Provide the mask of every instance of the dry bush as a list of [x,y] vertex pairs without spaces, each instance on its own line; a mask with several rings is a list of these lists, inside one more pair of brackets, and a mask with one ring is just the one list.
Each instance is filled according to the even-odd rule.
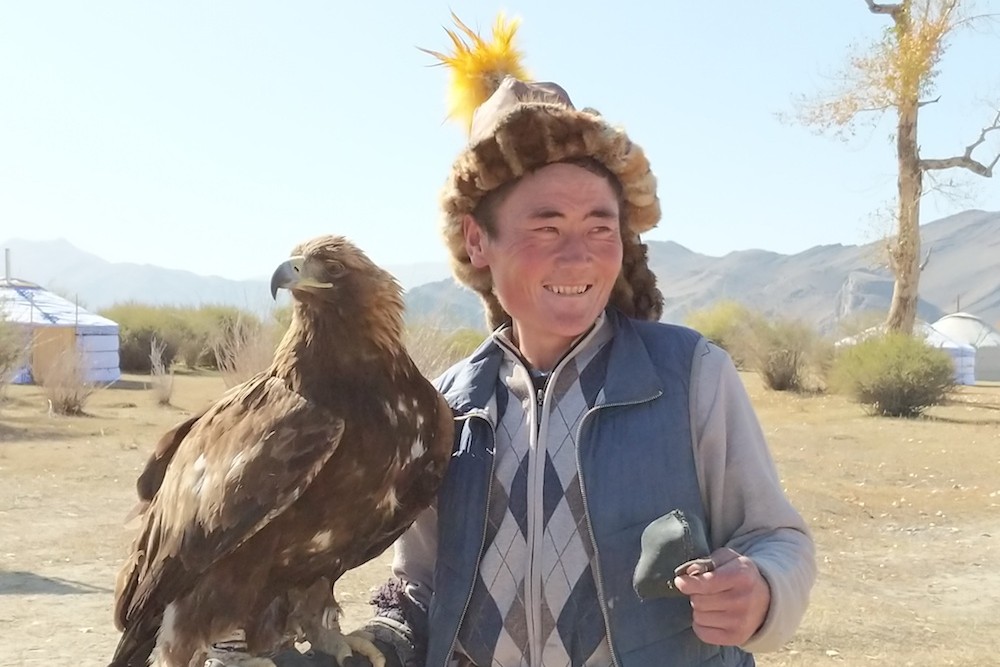
[[39,380],[44,396],[48,399],[50,412],[65,415],[83,415],[86,402],[98,387],[86,380],[82,355],[75,351],[64,351],[41,369]]
[[409,354],[424,376],[431,379],[435,378],[459,360],[469,355],[484,340],[484,333],[465,328],[449,331],[432,323],[421,322],[407,325],[404,341]]
[[13,379],[13,375],[22,365],[27,358],[28,346],[24,329],[0,317],[0,400],[4,397],[8,383]]
[[169,364],[164,361],[164,355],[167,345],[153,336],[150,343],[150,354],[149,352],[151,383],[153,392],[159,405],[170,405],[172,396],[174,376]]
[[810,369],[813,364],[819,344],[818,334],[810,327],[800,322],[785,320],[768,321],[761,318],[755,322],[749,339],[748,360],[759,374],[768,388],[780,391],[799,391],[807,388]]
[[845,349],[839,354],[833,368],[832,377],[834,386],[868,408],[874,413],[885,416],[914,417],[920,415],[926,408],[943,402],[954,386],[954,367],[951,358],[943,350],[932,348],[919,339],[904,334],[891,333],[863,341]]
[[215,334],[210,345],[226,386],[232,387],[247,380],[257,373],[266,369],[271,363],[281,332],[275,323],[264,324],[258,320],[238,317]]
[[707,308],[688,313],[683,323],[697,331],[714,344],[727,351],[738,368],[746,367],[751,350],[750,340],[753,335],[753,329],[760,316],[736,301],[727,300],[718,302]]
[[165,306],[155,306],[133,302],[125,302],[100,310],[99,314],[119,323],[119,357],[121,370],[136,373],[150,373],[150,350],[154,337],[164,345],[162,360],[167,366],[171,365],[182,344],[193,337],[191,326],[180,316],[177,308]]

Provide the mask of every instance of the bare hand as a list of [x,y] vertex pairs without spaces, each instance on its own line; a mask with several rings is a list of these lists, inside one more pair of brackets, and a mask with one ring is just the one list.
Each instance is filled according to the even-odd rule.
[[771,596],[769,586],[752,560],[728,548],[721,548],[710,554],[715,567],[707,572],[691,571],[674,579],[675,588],[689,597],[693,612],[693,628],[697,636],[705,643],[723,646],[737,646],[745,643],[763,624],[769,608]]

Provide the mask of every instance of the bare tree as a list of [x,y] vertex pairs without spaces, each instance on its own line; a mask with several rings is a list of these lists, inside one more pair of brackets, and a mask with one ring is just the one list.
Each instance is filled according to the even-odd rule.
[[895,3],[879,3],[874,0],[865,0],[870,13],[888,16],[893,24],[866,52],[850,57],[844,77],[845,86],[830,97],[809,102],[800,109],[799,117],[804,123],[823,130],[851,128],[860,117],[896,110],[896,150],[898,163],[896,233],[887,243],[889,265],[895,277],[893,295],[886,322],[887,329],[911,333],[915,320],[921,270],[920,223],[920,201],[925,190],[924,174],[931,171],[961,168],[983,177],[991,177],[1000,155],[985,163],[972,155],[985,142],[990,133],[1000,130],[1000,107],[990,125],[983,128],[978,138],[966,147],[964,153],[954,157],[930,159],[921,157],[918,139],[919,109],[940,100],[930,98],[938,71],[937,67],[952,35],[960,29],[989,17],[985,15],[974,16],[967,13],[967,0],[905,0]]

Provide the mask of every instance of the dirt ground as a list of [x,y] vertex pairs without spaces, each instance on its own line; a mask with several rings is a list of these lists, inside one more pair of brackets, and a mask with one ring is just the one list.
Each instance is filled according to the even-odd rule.
[[[836,396],[788,396],[764,391],[753,376],[745,376],[790,496],[812,525],[818,545],[820,574],[810,610],[797,636],[779,652],[757,656],[760,665],[997,665],[1000,647],[1000,387],[962,388],[950,403],[917,420],[877,419]],[[96,667],[106,665],[118,637],[111,618],[113,578],[132,534],[122,521],[134,502],[133,482],[158,434],[223,391],[218,376],[177,376],[172,407],[159,407],[141,377],[130,377],[118,387],[93,395],[84,417],[51,417],[37,387],[10,387],[0,407],[0,665]],[[345,577],[337,588],[349,629],[367,617],[368,591],[388,574],[385,555]]]

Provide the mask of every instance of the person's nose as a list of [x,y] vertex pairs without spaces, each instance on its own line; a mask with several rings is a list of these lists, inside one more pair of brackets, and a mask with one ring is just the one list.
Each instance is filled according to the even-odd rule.
[[580,234],[566,234],[563,238],[560,248],[559,259],[563,264],[581,264],[589,262],[591,258],[591,253],[585,237]]

